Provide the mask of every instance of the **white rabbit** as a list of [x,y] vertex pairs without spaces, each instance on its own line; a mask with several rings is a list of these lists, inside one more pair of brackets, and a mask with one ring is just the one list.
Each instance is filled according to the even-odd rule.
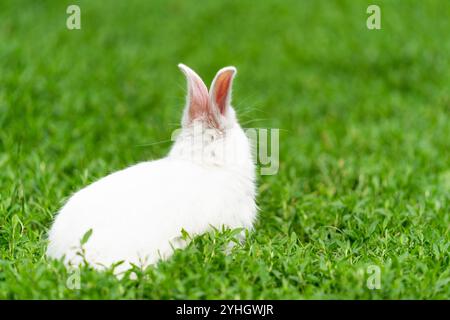
[[199,76],[187,66],[180,63],[179,67],[187,77],[188,93],[180,132],[167,157],[158,160],[141,163],[111,174],[78,191],[70,198],[57,215],[49,233],[48,257],[63,258],[67,265],[79,265],[83,259],[79,254],[81,238],[92,228],[92,234],[84,246],[84,261],[97,268],[107,267],[119,261],[125,261],[118,268],[119,272],[130,268],[130,263],[143,267],[170,256],[174,247],[182,247],[187,244],[180,239],[182,229],[195,236],[220,227],[252,229],[257,210],[255,202],[255,172],[250,143],[237,121],[234,110],[230,105],[232,83],[237,70],[233,67],[227,67],[220,70],[213,81],[209,91]]

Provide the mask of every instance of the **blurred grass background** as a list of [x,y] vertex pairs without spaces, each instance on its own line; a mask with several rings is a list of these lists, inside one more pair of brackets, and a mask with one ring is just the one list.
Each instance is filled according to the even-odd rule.
[[[0,10],[0,298],[164,298],[241,298],[245,299],[332,298],[450,298],[449,244],[450,144],[450,1],[387,1],[258,1],[16,1],[2,0]],[[69,195],[91,181],[131,164],[164,156],[170,147],[170,134],[178,125],[184,103],[185,80],[176,66],[180,61],[190,66],[209,84],[218,68],[234,64],[238,69],[233,102],[243,127],[281,128],[279,174],[259,177],[260,218],[253,233],[243,247],[236,247],[229,257],[220,248],[229,234],[204,235],[168,261],[141,273],[137,282],[83,268],[80,291],[67,288],[68,273],[59,263],[45,260],[45,236],[55,212]],[[71,4],[80,5],[82,30],[66,29],[66,7]],[[380,5],[382,30],[367,30],[367,8],[371,3]],[[381,290],[369,290],[366,285],[368,265],[381,267]]]

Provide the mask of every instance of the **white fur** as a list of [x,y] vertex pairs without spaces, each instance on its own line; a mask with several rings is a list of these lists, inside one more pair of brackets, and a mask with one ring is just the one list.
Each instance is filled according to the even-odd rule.
[[[49,244],[47,252],[49,257],[60,258],[64,256],[67,264],[79,264],[83,259],[76,253],[80,251],[80,240],[88,230],[92,228],[92,235],[84,246],[86,262],[97,268],[107,267],[116,262],[124,260],[119,270],[127,270],[132,263],[143,267],[170,256],[174,247],[182,247],[187,244],[180,238],[182,228],[192,235],[198,235],[223,226],[234,228],[240,227],[251,229],[256,216],[254,166],[248,139],[236,120],[232,107],[228,105],[226,114],[219,119],[220,126],[212,127],[201,117],[190,122],[186,120],[187,112],[184,113],[183,126],[168,156],[159,160],[140,163],[123,170],[111,174],[78,191],[70,198],[57,215],[49,233]],[[181,64],[182,71],[193,71]],[[188,96],[187,109],[191,107]]]

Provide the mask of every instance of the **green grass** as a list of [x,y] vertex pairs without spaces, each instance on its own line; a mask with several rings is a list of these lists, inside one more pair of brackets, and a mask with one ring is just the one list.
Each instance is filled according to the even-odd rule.
[[[107,1],[0,1],[0,299],[78,298],[83,299],[125,298],[338,299],[450,298],[450,201],[450,36],[450,1],[297,1]],[[221,250],[232,235],[228,232],[202,236],[169,260],[138,274],[139,281],[119,280],[110,272],[100,273],[83,267],[80,290],[70,290],[65,284],[70,275],[60,262],[45,259],[46,234],[56,211],[70,194],[98,178],[131,164],[164,156],[171,143],[153,143],[167,140],[178,125],[184,101],[185,80],[175,65],[180,62],[190,65],[209,83],[219,67],[234,65],[239,69],[234,90],[234,106],[244,127],[280,128],[280,170],[276,176],[258,176],[260,216],[255,229],[243,246],[236,246],[229,256]],[[376,2],[382,9],[382,30],[370,31],[366,28],[366,6]],[[66,6],[79,3],[82,13],[82,31],[66,30]],[[371,291],[366,285],[369,265],[381,268],[381,289]]]

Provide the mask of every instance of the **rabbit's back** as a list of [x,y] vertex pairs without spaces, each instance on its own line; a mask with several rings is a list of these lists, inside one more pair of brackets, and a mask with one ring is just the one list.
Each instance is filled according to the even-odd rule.
[[92,234],[85,246],[85,259],[93,265],[100,264],[107,266],[115,262],[123,260],[137,264],[147,264],[155,262],[160,256],[165,257],[172,253],[171,245],[181,245],[180,238],[182,228],[191,234],[199,234],[209,230],[211,226],[219,228],[223,225],[233,228],[240,227],[251,228],[256,214],[256,207],[254,201],[254,186],[251,177],[237,176],[235,172],[221,168],[200,166],[186,161],[168,158],[142,163],[106,176],[74,194],[60,211],[49,234],[48,255],[59,258],[65,255],[67,260],[78,264],[82,258],[76,253],[80,251],[80,240],[87,231],[92,229]]

